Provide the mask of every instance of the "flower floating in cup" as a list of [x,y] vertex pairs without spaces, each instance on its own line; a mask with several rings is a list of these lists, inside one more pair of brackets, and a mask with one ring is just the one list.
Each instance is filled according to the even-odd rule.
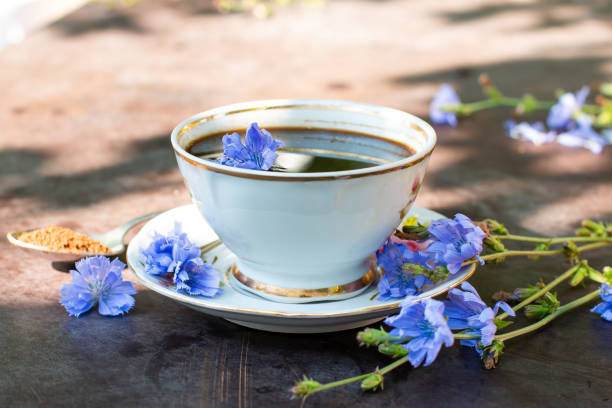
[[202,260],[200,256],[200,248],[189,240],[186,233],[182,232],[180,224],[176,223],[172,232],[165,236],[155,232],[153,240],[147,248],[141,251],[145,259],[144,263],[146,272],[171,282],[175,285],[176,291],[195,296],[213,297],[221,292],[220,283],[220,274],[216,269]]
[[226,134],[222,139],[224,151],[219,163],[229,166],[246,169],[269,171],[278,156],[276,150],[284,145],[282,141],[273,139],[271,134],[267,130],[259,128],[258,124],[254,122],[247,128],[245,139],[245,144],[242,144],[241,137],[238,133]]
[[[448,84],[443,84],[430,103],[430,119],[435,124],[457,126],[457,116],[467,116],[477,111],[502,106],[515,107],[515,114],[520,115],[541,109],[549,110],[546,120],[548,131],[542,122],[531,123],[524,121],[518,123],[513,120],[504,121],[504,127],[508,136],[514,139],[529,141],[536,145],[541,145],[554,142],[567,147],[580,147],[585,148],[596,154],[600,153],[605,145],[612,144],[612,98],[612,83],[604,84],[600,87],[601,94],[595,98],[597,104],[586,104],[589,93],[589,86],[584,86],[575,93],[567,92],[561,94],[556,102],[538,101],[530,94],[526,94],[521,98],[507,97],[492,85],[488,77],[483,74],[480,81],[489,99],[468,103],[462,103],[453,88]],[[602,130],[597,131],[594,127]]]
[[126,265],[117,259],[111,261],[105,256],[95,256],[82,259],[76,263],[76,270],[70,271],[73,281],[68,284],[64,284],[60,289],[60,302],[71,315],[77,317],[91,309],[95,304],[99,304],[98,311],[101,315],[114,316],[126,313],[134,306],[135,300],[131,295],[138,293],[131,282],[122,280],[122,272]]

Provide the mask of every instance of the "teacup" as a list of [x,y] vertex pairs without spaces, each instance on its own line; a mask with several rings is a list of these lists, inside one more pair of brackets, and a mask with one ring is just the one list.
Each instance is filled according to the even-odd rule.
[[[436,141],[435,132],[426,122],[410,114],[398,110],[367,104],[330,100],[264,100],[224,106],[195,115],[179,124],[172,132],[171,140],[181,172],[194,202],[202,215],[223,242],[238,258],[230,273],[231,282],[260,296],[280,302],[295,303],[344,299],[358,294],[376,279],[376,271],[372,256],[406,215],[415,199],[424,176],[428,160]],[[196,141],[216,138],[220,148],[219,134],[246,129],[253,121],[276,136],[274,129],[290,128],[344,132],[355,136],[340,141],[329,138],[308,137],[284,140],[286,150],[305,149],[357,156],[376,151],[382,162],[370,167],[352,170],[305,173],[250,170],[226,166],[191,154],[188,149]],[[379,147],[379,143],[385,143],[393,148]]]

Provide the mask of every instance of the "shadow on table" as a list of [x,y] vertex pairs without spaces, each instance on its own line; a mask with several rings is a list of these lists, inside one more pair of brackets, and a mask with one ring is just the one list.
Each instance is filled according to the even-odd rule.
[[448,11],[439,13],[440,17],[444,18],[449,23],[468,23],[509,13],[528,13],[537,18],[531,29],[540,29],[554,27],[561,27],[579,23],[587,19],[593,19],[607,21],[612,17],[612,4],[603,1],[587,0],[578,2],[571,0],[542,0],[534,2],[500,2],[496,4],[490,4],[457,10]]
[[176,169],[176,161],[168,140],[168,134],[164,133],[142,141],[129,142],[118,156],[123,158],[118,162],[104,167],[68,174],[45,176],[39,173],[40,165],[28,167],[18,159],[23,158],[32,161],[39,157],[44,159],[45,155],[35,150],[16,152],[12,150],[0,151],[0,156],[11,156],[14,165],[0,167],[0,174],[21,173],[21,177],[4,191],[6,197],[30,198],[37,200],[46,207],[59,208],[81,207],[111,199],[122,194],[152,190],[170,186],[180,186],[181,182],[177,180],[168,180],[161,177]]

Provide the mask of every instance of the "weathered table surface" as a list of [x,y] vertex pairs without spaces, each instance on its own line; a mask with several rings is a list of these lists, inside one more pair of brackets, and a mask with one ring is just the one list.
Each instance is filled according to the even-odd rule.
[[[500,88],[519,95],[527,90],[545,99],[557,88],[573,90],[586,83],[612,78],[611,7],[602,2],[515,2],[475,1],[451,2],[332,2],[323,8],[290,7],[263,21],[244,14],[221,15],[195,1],[172,2],[146,1],[128,10],[90,5],[30,37],[22,44],[0,51],[0,218],[3,231],[55,224],[98,233],[134,216],[189,202],[168,142],[168,133],[177,122],[200,110],[238,101],[283,97],[321,97],[362,101],[391,106],[426,116],[428,102],[441,82],[452,82],[466,100],[480,97],[477,74],[486,70]],[[93,312],[76,319],[68,316],[58,302],[59,289],[70,277],[53,269],[47,261],[19,253],[2,240],[0,244],[0,406],[218,406],[239,407],[298,406],[301,401],[289,400],[288,388],[304,374],[324,382],[369,371],[390,361],[371,350],[360,349],[354,339],[357,330],[323,335],[285,335],[249,330],[179,305],[140,286],[135,308],[123,318],[104,318]],[[598,155],[554,145],[536,147],[505,138],[501,124],[510,112],[498,109],[464,120],[456,129],[442,128],[418,204],[451,215],[459,211],[475,218],[496,217],[517,233],[569,234],[584,217],[612,220],[612,147]],[[485,371],[472,348],[446,348],[430,368],[403,368],[388,376],[384,392],[362,393],[355,384],[310,398],[305,406],[371,407],[418,406],[592,406],[612,406],[612,326],[585,309],[567,314],[537,334],[510,341],[498,369]],[[497,289],[511,289],[563,271],[563,259],[546,259],[537,263],[514,259],[504,264],[480,268],[471,281],[486,299]],[[600,267],[610,262],[610,251],[593,252],[590,264]],[[596,288],[588,283],[584,289],[559,289],[561,299]]]

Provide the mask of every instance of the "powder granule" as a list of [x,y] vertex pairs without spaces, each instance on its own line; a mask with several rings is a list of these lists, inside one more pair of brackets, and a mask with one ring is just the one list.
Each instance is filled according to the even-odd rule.
[[100,254],[112,252],[109,248],[101,244],[99,240],[95,240],[84,234],[76,232],[70,229],[53,225],[49,225],[48,227],[30,231],[21,234],[18,238],[21,241],[35,245],[41,246],[57,252],[76,253],[80,253],[84,252]]

